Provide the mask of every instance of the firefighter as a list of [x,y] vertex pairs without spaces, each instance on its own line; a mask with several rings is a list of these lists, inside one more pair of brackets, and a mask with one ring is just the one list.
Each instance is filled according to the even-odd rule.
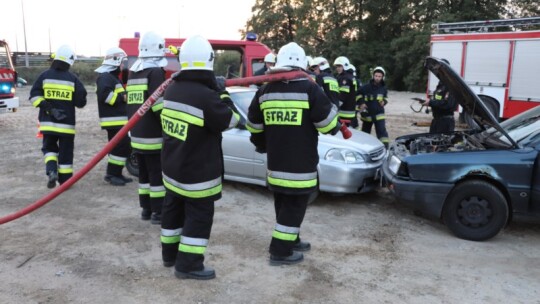
[[[277,222],[273,231],[269,249],[270,255],[270,265],[286,265],[298,263],[303,260],[303,255],[300,251],[308,251],[311,247],[310,243],[300,240],[299,235],[309,197],[318,188],[317,167],[319,158],[317,150],[318,132],[334,134],[339,131],[338,109],[326,96],[318,85],[307,79],[300,79],[290,81],[272,82],[265,85],[256,92],[248,111],[247,129],[252,133],[250,139],[259,153],[267,153],[267,184],[274,193],[274,203]],[[277,56],[276,68],[280,69],[303,70],[307,64],[306,56],[303,49],[292,41],[280,49]]]
[[[128,56],[122,48],[114,47],[107,50],[102,65],[95,70],[99,74],[96,81],[96,87],[98,107],[101,128],[107,131],[108,140],[110,141],[127,122],[126,101],[126,93],[119,76],[122,64]],[[127,183],[132,182],[131,178],[125,177],[122,173],[123,168],[130,153],[130,144],[129,137],[125,135],[111,151],[108,155],[108,160],[106,172],[104,180],[112,185],[119,186],[123,186]]]
[[343,56],[335,58],[334,64],[336,71],[338,83],[339,84],[340,96],[339,96],[341,105],[339,109],[339,116],[341,119],[350,121],[349,126],[353,128],[358,128],[358,121],[356,117],[356,93],[357,89],[356,80],[352,74],[346,71],[352,66],[350,63],[348,58]]
[[175,277],[204,280],[215,278],[215,272],[212,268],[204,266],[204,255],[210,236],[214,212],[214,202],[221,198],[223,171],[223,155],[221,149],[222,132],[236,126],[240,118],[225,89],[224,82],[218,87],[214,74],[213,67],[215,55],[210,43],[201,36],[197,35],[189,38],[182,44],[179,56],[181,71],[173,78],[174,82],[166,90],[164,96],[164,106],[161,117],[164,138],[162,155],[163,171],[163,179],[166,190],[162,216],[161,236],[163,264],[167,267],[175,266]]
[[263,75],[271,68],[275,65],[276,56],[272,53],[268,53],[264,58],[264,66],[258,70],[254,73],[254,76],[258,76]]
[[45,167],[48,178],[47,188],[55,188],[57,180],[61,185],[73,175],[73,157],[75,130],[75,107],[82,108],[86,105],[87,91],[77,76],[69,71],[77,57],[69,45],[61,45],[53,56],[53,60],[50,68],[39,75],[38,79],[34,83],[30,92],[30,100],[34,107],[39,107],[40,131],[43,135],[42,151],[44,155]]
[[387,131],[385,125],[385,112],[384,108],[387,103],[387,89],[384,82],[385,72],[384,68],[379,66],[372,70],[372,79],[365,85],[360,88],[357,97],[359,104],[358,108],[360,109],[361,113],[362,127],[362,131],[370,134],[373,125],[375,125],[376,134],[379,140],[388,148],[389,140]]
[[[443,82],[439,81],[431,99],[421,104],[423,105],[431,107],[433,118],[430,127],[429,133],[436,133],[453,132],[455,127],[454,112],[457,106],[457,102]],[[440,60],[449,65],[451,64],[445,58]]]
[[335,77],[332,75],[329,63],[324,57],[317,57],[313,59],[313,60],[310,68],[316,76],[316,80],[317,84],[323,88],[326,95],[338,108],[339,106],[339,85]]
[[[162,203],[165,192],[161,175],[161,150],[163,141],[161,128],[160,115],[163,105],[163,98],[161,97],[155,103],[150,110],[146,112],[136,125],[130,131],[131,147],[137,158],[139,169],[139,201],[142,209],[141,220],[151,220],[151,224],[161,224]],[[165,39],[153,32],[148,32],[143,35],[139,42],[139,53],[138,58],[130,69],[127,85],[127,114],[130,119],[145,101],[165,80],[165,72],[163,67],[167,65]]]

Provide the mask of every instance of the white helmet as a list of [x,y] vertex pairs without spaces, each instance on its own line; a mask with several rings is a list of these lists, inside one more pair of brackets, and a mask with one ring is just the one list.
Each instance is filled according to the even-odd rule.
[[383,74],[383,80],[385,77],[386,73],[383,67],[379,66],[378,66],[374,68],[372,72],[372,76],[373,75],[377,72],[379,72]]
[[297,67],[303,69],[305,69],[307,65],[307,59],[304,51],[296,42],[291,42],[283,46],[282,46],[277,55],[276,68],[287,67]]
[[117,67],[121,65],[123,60],[127,57],[127,56],[126,52],[122,49],[118,47],[114,47],[107,50],[105,56],[104,60],[102,64],[102,65],[106,65],[115,66]]
[[272,53],[268,53],[264,58],[264,62],[273,63],[277,62],[276,61],[276,56]]
[[165,42],[164,38],[153,32],[146,32],[143,36],[139,41],[139,53],[138,57],[141,58],[160,57],[164,57],[167,49],[165,46]]
[[330,68],[328,61],[323,57],[317,57],[313,59],[313,61],[312,65],[318,65],[321,71]]
[[77,58],[75,53],[70,46],[66,45],[61,45],[53,55],[54,60],[57,60],[65,62],[69,64],[69,65],[73,65],[74,62]]
[[308,55],[306,55],[307,65],[309,67],[311,67],[313,64],[313,57]]
[[350,62],[348,58],[344,56],[340,56],[336,58],[334,62],[334,66],[339,65],[343,66],[344,70],[348,70],[350,67]]
[[190,37],[184,41],[180,49],[179,58],[180,63],[182,71],[187,70],[206,70],[213,71],[214,57],[215,59],[214,51],[211,45],[207,39],[199,35],[195,35]]

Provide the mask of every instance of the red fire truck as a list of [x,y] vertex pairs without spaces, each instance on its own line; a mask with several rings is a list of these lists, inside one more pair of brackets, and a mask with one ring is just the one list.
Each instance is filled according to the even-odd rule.
[[15,112],[19,106],[19,98],[15,96],[17,80],[17,74],[14,68],[9,47],[5,40],[0,40],[0,114],[8,112]]
[[[441,23],[433,25],[436,33],[431,36],[431,56],[447,59],[452,67],[458,72],[470,87],[482,100],[495,117],[502,119],[509,118],[526,110],[540,105],[540,30],[523,31],[525,27],[540,24],[540,17],[515,19],[448,23]],[[428,84],[428,95],[432,94],[437,84],[437,78],[430,73]],[[487,29],[503,27],[513,31],[488,32]]]
[[[232,78],[253,76],[254,72],[261,68],[264,64],[264,56],[272,51],[267,46],[259,42],[255,41],[256,37],[248,34],[247,39],[243,41],[229,40],[209,40],[216,53],[216,57],[215,62],[218,62],[220,56],[226,56],[229,58],[227,68],[221,71],[216,71],[216,66],[214,67],[216,74],[228,78]],[[139,37],[133,38],[124,38],[120,39],[119,47],[123,49],[128,54],[128,67],[130,67],[137,58],[138,54],[138,49]],[[169,53],[166,57],[168,60],[168,64],[165,68],[168,77],[174,72],[179,70],[180,66],[176,55]],[[165,38],[166,46],[172,45],[179,48],[185,39],[181,38]]]

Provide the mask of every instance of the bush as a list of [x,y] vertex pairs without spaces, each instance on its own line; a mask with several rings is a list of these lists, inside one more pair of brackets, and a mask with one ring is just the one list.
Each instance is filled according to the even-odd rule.
[[[70,68],[70,71],[77,75],[81,81],[85,85],[95,85],[97,74],[94,70],[101,65],[98,63],[74,62],[76,63]],[[42,72],[49,68],[48,66],[43,66],[41,67],[17,67],[17,72],[19,76],[27,80],[28,84],[31,86]]]

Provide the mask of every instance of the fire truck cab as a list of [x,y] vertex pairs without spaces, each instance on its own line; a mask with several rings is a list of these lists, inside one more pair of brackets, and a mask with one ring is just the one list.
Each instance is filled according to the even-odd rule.
[[[254,72],[261,68],[264,64],[264,56],[272,51],[266,46],[260,42],[254,41],[255,37],[248,35],[248,39],[243,41],[227,40],[209,40],[216,54],[216,58],[214,62],[214,70],[216,75],[223,76],[227,78],[233,78],[253,76]],[[139,38],[124,38],[120,39],[119,46],[128,54],[128,62],[127,67],[130,67],[137,58]],[[168,52],[166,56],[168,64],[165,68],[167,78],[173,73],[180,69],[180,65],[178,61],[178,56]],[[166,38],[166,47],[172,45],[179,49],[185,39],[183,38]],[[126,75],[122,75],[123,80],[127,78]]]
[[15,112],[19,106],[19,98],[15,97],[17,78],[17,74],[14,68],[9,47],[6,41],[0,39],[0,114],[10,112]]
[[[540,24],[540,17],[516,19],[464,22],[434,24],[435,33],[431,37],[431,56],[447,59],[452,67],[465,81],[469,86],[482,100],[495,117],[502,119],[509,118],[531,108],[540,105],[540,55],[540,30],[522,31],[528,26]],[[431,72],[428,81],[428,95],[432,94],[437,84],[437,79]],[[505,31],[493,32],[488,32],[487,29],[504,27]]]

